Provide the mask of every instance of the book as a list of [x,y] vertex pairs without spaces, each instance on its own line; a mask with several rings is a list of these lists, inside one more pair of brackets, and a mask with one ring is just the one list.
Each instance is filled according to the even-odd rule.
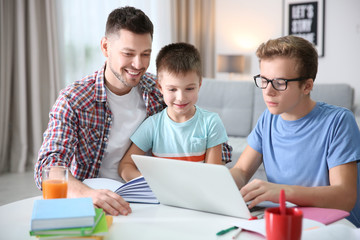
[[346,217],[350,215],[350,213],[346,211],[337,209],[324,208],[314,207],[296,207],[299,208],[303,213],[303,217],[305,218],[314,220],[322,223],[327,225],[331,223],[335,222]]
[[107,221],[103,209],[97,208],[95,208],[95,221],[93,226],[76,228],[71,227],[71,228],[54,229],[44,230],[36,230],[30,231],[30,235],[33,236],[44,237],[65,236],[87,236],[103,232],[107,232]]
[[140,177],[133,179],[125,184],[115,180],[106,178],[100,178],[84,179],[83,183],[94,189],[108,189],[116,193],[122,197],[126,201],[130,203],[136,203],[155,204],[159,204],[158,200],[155,196],[153,192],[146,181],[142,175]]
[[103,240],[104,238],[104,236],[96,236],[90,235],[92,236],[72,236],[56,237],[40,237],[37,239],[42,240]]
[[38,240],[77,240],[82,239],[91,240],[89,239],[96,240],[100,240],[104,239],[105,234],[109,231],[108,230],[112,224],[113,218],[109,215],[105,215],[105,214],[102,209],[95,209],[96,213],[101,212],[101,217],[99,221],[93,230],[93,232],[89,235],[80,236],[78,235],[55,235],[57,234],[51,235],[37,235]]
[[95,211],[93,203],[91,198],[72,198],[68,199],[64,198],[60,198],[58,199],[47,199],[35,200],[31,220],[31,231],[43,230],[58,229],[69,228],[90,227],[94,226],[95,220]]

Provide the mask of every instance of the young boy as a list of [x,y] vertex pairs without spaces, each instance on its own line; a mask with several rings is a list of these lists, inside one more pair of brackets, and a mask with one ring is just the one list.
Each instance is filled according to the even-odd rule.
[[218,114],[210,112],[195,106],[198,98],[198,94],[201,84],[202,78],[200,54],[194,46],[186,43],[174,43],[166,46],[161,49],[157,57],[156,62],[158,80],[157,84],[167,106],[162,112],[152,116],[145,120],[131,137],[133,143],[123,158],[120,162],[118,170],[121,177],[126,181],[130,180],[141,175],[131,158],[131,154],[139,154],[143,155],[151,149],[154,156],[181,160],[218,164],[222,163],[221,156],[222,150],[221,145],[228,140],[225,128]]
[[[342,209],[351,212],[348,218],[355,226],[360,227],[360,213],[359,192],[356,187],[359,183],[360,133],[352,112],[347,109],[312,100],[310,95],[317,72],[318,62],[317,52],[309,42],[301,38],[293,36],[287,36],[265,42],[260,45],[256,52],[260,63],[260,74],[254,77],[256,86],[262,89],[263,96],[267,108],[259,119],[255,128],[248,137],[248,145],[231,171],[245,201],[252,201],[250,208],[263,201],[279,202],[279,190],[284,189],[288,201],[301,206],[307,206]],[[262,162],[268,178],[268,182],[257,180],[247,183]]]

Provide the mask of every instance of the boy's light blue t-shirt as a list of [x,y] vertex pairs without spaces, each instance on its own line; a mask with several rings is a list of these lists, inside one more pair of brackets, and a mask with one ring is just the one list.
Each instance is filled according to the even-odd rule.
[[[294,121],[287,121],[282,119],[280,115],[273,115],[267,110],[261,115],[256,126],[248,137],[248,144],[255,150],[262,154],[265,171],[269,182],[291,185],[312,186],[325,186],[329,185],[329,169],[336,166],[354,161],[358,161],[358,186],[360,186],[360,178],[359,174],[360,164],[360,132],[352,112],[347,109],[331,105],[324,103],[318,102],[315,107],[309,114],[302,118]],[[360,191],[358,191],[358,201],[352,212],[351,221],[360,228]]]
[[176,158],[192,161],[203,161],[205,158],[205,154],[207,149],[226,142],[228,139],[225,128],[218,114],[196,107],[196,111],[193,117],[187,121],[182,123],[178,123],[171,120],[167,114],[167,108],[161,112],[150,117],[145,120],[131,137],[132,142],[145,152],[149,151],[151,149],[154,156]]

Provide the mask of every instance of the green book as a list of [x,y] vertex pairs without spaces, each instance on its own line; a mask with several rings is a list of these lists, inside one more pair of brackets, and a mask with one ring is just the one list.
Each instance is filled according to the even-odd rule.
[[81,236],[100,235],[106,232],[108,232],[108,228],[105,214],[103,210],[99,208],[95,208],[95,213],[96,213],[94,226],[90,227],[72,228],[55,229],[45,230],[40,230],[30,231],[30,235],[40,237],[41,239],[46,238],[52,239],[50,238],[52,237],[67,236]]

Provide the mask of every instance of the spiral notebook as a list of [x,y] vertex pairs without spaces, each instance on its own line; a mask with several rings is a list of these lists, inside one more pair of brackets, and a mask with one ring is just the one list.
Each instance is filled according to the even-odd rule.
[[155,196],[147,183],[144,178],[145,177],[140,176],[140,177],[133,179],[125,184],[115,180],[106,178],[100,178],[84,179],[83,183],[94,189],[107,189],[112,191],[123,197],[126,202],[133,203],[156,204],[160,203]]

